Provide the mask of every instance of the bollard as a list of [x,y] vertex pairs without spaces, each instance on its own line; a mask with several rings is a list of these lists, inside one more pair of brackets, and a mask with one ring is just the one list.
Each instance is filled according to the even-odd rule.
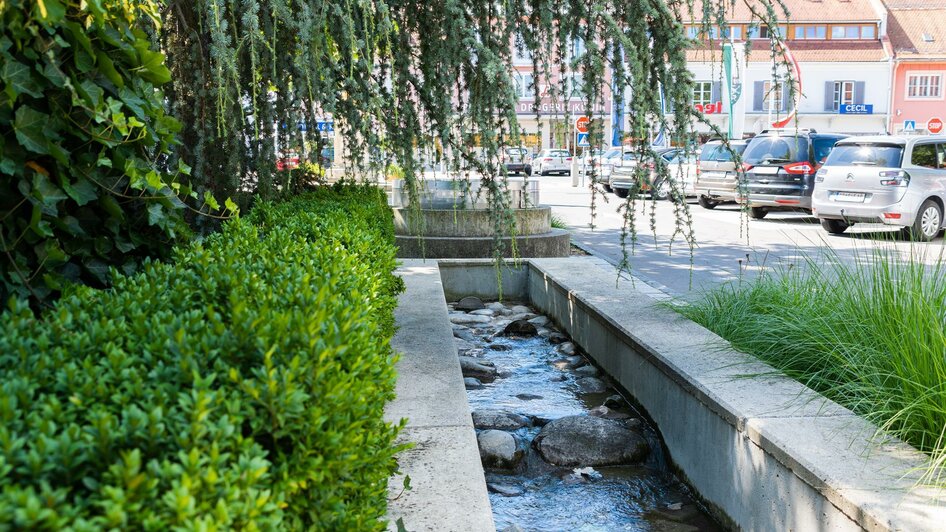
[[572,181],[572,187],[578,187],[579,183],[578,166],[577,157],[573,157],[571,164],[570,173]]

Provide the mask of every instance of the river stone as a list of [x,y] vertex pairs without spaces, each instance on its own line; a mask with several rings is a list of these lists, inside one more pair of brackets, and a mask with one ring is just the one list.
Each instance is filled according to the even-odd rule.
[[562,374],[557,374],[559,375],[554,375],[549,378],[550,383],[551,382],[562,382],[566,380],[566,376]]
[[612,408],[621,407],[625,405],[625,401],[624,401],[623,397],[617,394],[615,394],[606,398],[602,405]]
[[490,317],[486,316],[471,315],[466,313],[462,314],[450,316],[450,323],[466,325],[486,324],[491,322]]
[[457,351],[462,354],[466,352],[471,350],[476,349],[476,346],[471,342],[464,339],[455,337],[454,341]]
[[614,410],[602,405],[592,409],[588,412],[590,416],[613,420],[623,420],[632,417],[628,414]]
[[470,342],[474,343],[476,342],[476,338],[472,331],[468,328],[464,327],[464,328],[459,330],[455,329],[453,333],[454,337]]
[[556,348],[558,352],[568,356],[576,355],[576,345],[572,342],[566,342],[561,344]]
[[455,306],[456,310],[471,311],[479,310],[485,308],[484,303],[479,298],[470,296],[461,299]]
[[637,463],[645,457],[648,451],[648,445],[642,436],[628,429],[622,423],[589,416],[566,416],[546,424],[535,438],[533,444],[545,460],[553,465],[566,466],[597,466],[616,465]]
[[478,309],[480,310],[475,310],[470,312],[471,315],[478,315],[492,317],[495,315],[495,312],[489,309]]
[[478,429],[514,430],[532,425],[530,418],[522,415],[505,412],[500,410],[490,409],[481,409],[472,412],[472,418],[474,426]]
[[598,372],[597,368],[592,365],[588,364],[577,368],[574,370],[578,375],[592,377],[597,376]]
[[492,343],[487,346],[489,350],[498,351],[509,351],[513,348],[512,347],[508,345],[496,343]]
[[487,430],[480,433],[477,438],[479,446],[480,456],[483,463],[484,467],[498,469],[513,469],[521,457],[523,452],[517,448],[515,437],[510,433],[499,430]]
[[503,529],[501,532],[527,532],[526,529],[522,528],[519,524],[513,524]]
[[507,497],[513,497],[521,495],[525,492],[523,489],[517,486],[507,484],[487,483],[488,491]]
[[529,313],[533,312],[532,311],[529,307],[522,305],[514,305],[510,307],[511,311],[516,314]]
[[579,355],[574,355],[566,358],[565,360],[567,364],[571,367],[576,367],[581,365],[585,362],[584,358]]
[[550,322],[549,318],[545,316],[537,316],[537,317],[527,320],[531,323],[537,327],[543,327]]
[[579,389],[580,393],[590,394],[607,392],[608,388],[607,385],[600,379],[593,377],[585,377],[577,380],[576,383]]
[[529,320],[536,317],[537,315],[528,311],[527,313],[515,313],[508,316],[511,321],[524,320]]
[[484,387],[482,382],[478,379],[470,377],[463,378],[464,382],[465,388],[470,390],[481,389]]
[[464,377],[472,377],[478,379],[483,382],[492,382],[497,377],[497,371],[495,367],[487,361],[467,356],[459,356],[461,370]]
[[548,339],[551,344],[560,344],[564,343],[568,341],[568,337],[560,332],[552,331],[549,336]]
[[510,323],[503,329],[503,335],[522,336],[534,336],[536,333],[536,327],[532,324],[525,320],[518,320]]
[[537,335],[541,338],[547,338],[551,335],[551,331],[547,328],[543,327],[537,327]]
[[534,400],[543,399],[543,396],[539,395],[526,393],[521,393],[523,394],[517,394],[516,397],[521,400],[526,401]]
[[499,313],[506,309],[505,305],[499,302],[492,302],[488,304],[487,303],[486,308],[491,310],[498,314]]

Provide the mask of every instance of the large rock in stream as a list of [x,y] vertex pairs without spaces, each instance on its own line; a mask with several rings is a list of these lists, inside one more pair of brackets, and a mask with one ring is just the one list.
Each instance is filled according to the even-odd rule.
[[471,377],[477,379],[482,382],[492,382],[497,377],[497,370],[491,362],[485,360],[467,356],[458,356],[463,377]]
[[480,409],[472,412],[472,418],[474,426],[478,429],[490,429],[513,430],[532,425],[531,421],[528,417],[495,409]]
[[523,319],[510,322],[503,330],[502,335],[507,336],[518,336],[522,337],[535,336],[537,332],[536,326]]
[[618,422],[589,416],[567,416],[553,421],[544,426],[532,443],[545,460],[552,464],[562,466],[601,466],[639,463],[647,454],[649,450],[648,444],[642,436]]
[[469,296],[461,299],[455,306],[456,310],[467,311],[474,311],[484,309],[485,307],[484,303],[478,297]]
[[510,433],[499,430],[487,430],[480,433],[477,438],[479,446],[480,456],[483,463],[484,467],[494,469],[513,469],[524,454],[522,450],[518,449],[515,437]]

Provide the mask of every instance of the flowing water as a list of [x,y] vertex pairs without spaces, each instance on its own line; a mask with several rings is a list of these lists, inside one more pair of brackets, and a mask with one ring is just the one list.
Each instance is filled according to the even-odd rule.
[[[485,470],[497,531],[652,531],[685,532],[722,530],[694,500],[688,489],[669,472],[658,435],[629,403],[619,396],[604,374],[596,376],[609,384],[605,393],[583,393],[576,381],[595,371],[590,366],[576,372],[577,368],[588,364],[587,358],[567,359],[572,343],[554,344],[548,340],[550,334],[557,343],[566,340],[551,323],[538,327],[543,337],[510,337],[497,334],[511,318],[523,317],[521,307],[517,309],[519,316],[512,316],[511,305],[501,307],[494,303],[489,306],[497,313],[490,323],[454,325],[456,335],[467,339],[458,341],[458,352],[493,364],[498,371],[496,381],[483,383],[481,388],[468,386],[468,400],[472,411],[495,410],[524,415],[532,420],[532,426],[512,431],[525,455],[514,470]],[[606,402],[609,408],[606,415],[642,434],[651,446],[649,456],[640,464],[579,469],[551,465],[532,447],[532,441],[547,422],[566,416],[585,415]],[[451,316],[463,321],[463,313],[451,310]]]

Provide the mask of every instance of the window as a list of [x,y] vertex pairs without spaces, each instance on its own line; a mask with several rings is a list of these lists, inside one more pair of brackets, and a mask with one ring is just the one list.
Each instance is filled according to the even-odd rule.
[[579,99],[584,97],[583,78],[580,73],[575,73],[566,76],[566,85],[565,85],[567,93],[569,99]]
[[860,39],[875,39],[875,27],[871,25],[869,26],[861,26],[861,32]]
[[[832,27],[831,38],[840,40],[849,39],[874,38],[874,31],[873,26],[836,25]],[[863,35],[862,37],[861,31],[864,27],[869,31],[869,35]]]
[[855,81],[836,81],[834,84],[834,88],[833,111],[839,111],[841,105],[853,104],[855,101]]
[[825,39],[827,28],[823,25],[800,25],[794,27],[795,31],[794,38],[798,40],[807,39]]
[[519,63],[532,63],[532,55],[530,50],[526,46],[524,39],[521,34],[517,34],[514,39],[513,54],[514,62]]
[[914,146],[911,158],[913,165],[928,168],[937,168],[937,161],[936,144],[919,144]]
[[909,99],[941,99],[943,96],[943,73],[925,73],[907,73],[907,92],[906,97]]
[[707,105],[712,103],[712,87],[713,83],[710,81],[700,81],[694,83],[692,103],[695,105]]
[[576,37],[573,41],[572,46],[572,58],[579,58],[585,53],[586,49],[584,40],[580,37]]
[[764,96],[763,103],[763,111],[771,111],[782,110],[783,108],[784,89],[783,84],[779,82],[773,85],[772,81],[766,81],[763,85]]
[[[749,39],[770,39],[770,32],[767,26],[758,27],[750,26],[747,34]],[[787,34],[787,25],[778,25],[778,33],[783,40]]]
[[532,74],[528,73],[516,73],[514,77],[516,92],[519,99],[534,99],[534,79]]

